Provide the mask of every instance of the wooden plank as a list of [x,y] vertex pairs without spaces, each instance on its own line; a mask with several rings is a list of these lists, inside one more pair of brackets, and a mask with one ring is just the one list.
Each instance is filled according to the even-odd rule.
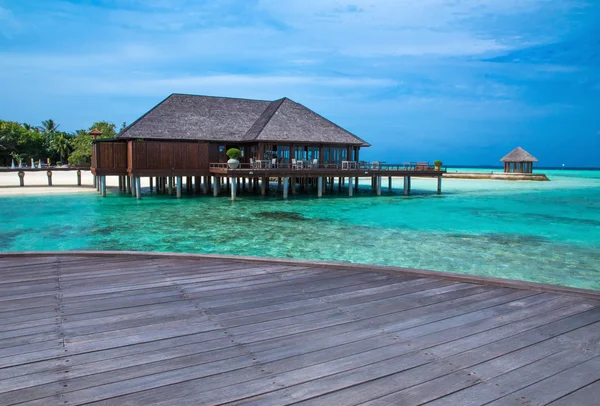
[[[596,357],[569,368],[565,367],[563,371],[559,373],[488,404],[496,406],[507,405],[516,405],[520,406],[524,404],[536,405],[544,405],[567,395],[590,384],[600,380],[600,357]],[[569,354],[564,354],[563,360],[569,363]],[[591,405],[598,399],[588,399]]]
[[562,397],[557,400],[550,403],[549,405],[554,406],[564,406],[583,405],[592,404],[597,401],[600,397],[600,380],[599,380],[591,384],[580,389],[570,393]]

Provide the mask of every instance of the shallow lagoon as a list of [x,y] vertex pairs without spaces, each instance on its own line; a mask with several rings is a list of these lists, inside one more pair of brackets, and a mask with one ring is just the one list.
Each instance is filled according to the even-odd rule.
[[329,194],[318,200],[315,195],[298,195],[285,202],[279,195],[264,197],[242,194],[234,204],[224,194],[220,197],[186,196],[182,199],[153,195],[138,201],[112,190],[105,200],[95,194],[83,195],[8,197],[0,198],[0,251],[51,250],[135,250],[209,253],[355,262],[409,267],[526,280],[600,290],[600,171],[546,171],[552,182],[444,180],[443,195],[435,195],[435,179],[413,180],[413,196],[402,197],[402,180],[395,179],[393,192],[387,192],[387,178],[383,183],[383,197],[374,196],[365,182],[357,196],[349,199],[345,193]]

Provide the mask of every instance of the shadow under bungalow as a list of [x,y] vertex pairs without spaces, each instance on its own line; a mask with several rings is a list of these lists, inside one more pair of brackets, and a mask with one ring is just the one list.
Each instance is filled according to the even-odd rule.
[[[172,94],[121,132],[116,139],[97,139],[93,144],[91,169],[98,189],[102,195],[106,196],[106,176],[119,176],[119,190],[141,198],[140,177],[150,177],[150,190],[180,196],[183,188],[216,196],[226,189],[234,200],[239,191],[254,191],[266,194],[272,181],[277,183],[277,192],[287,198],[288,194],[315,188],[319,197],[333,189],[336,179],[338,189],[346,188],[350,197],[358,188],[359,178],[370,178],[373,191],[380,196],[382,177],[388,177],[388,188],[392,188],[392,177],[404,177],[404,195],[410,194],[412,176],[437,178],[437,192],[441,194],[441,176],[446,171],[430,166],[427,162],[394,164],[360,161],[360,150],[370,144],[302,105],[286,98],[273,101]],[[232,147],[241,151],[240,163],[236,170],[230,167],[226,153]]]

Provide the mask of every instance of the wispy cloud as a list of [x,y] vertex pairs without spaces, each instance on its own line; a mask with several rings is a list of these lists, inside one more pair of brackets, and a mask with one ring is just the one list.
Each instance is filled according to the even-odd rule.
[[[595,41],[598,35],[596,24],[600,3],[594,0],[377,0],[231,0],[213,1],[181,0],[99,0],[82,2],[73,0],[0,0],[0,111],[16,121],[38,121],[52,112],[67,118],[62,128],[85,126],[82,118],[98,115],[114,121],[131,121],[169,93],[179,92],[262,98],[292,97],[357,132],[375,144],[388,142],[402,133],[417,140],[422,132],[428,140],[469,140],[470,144],[491,136],[498,144],[513,142],[514,137],[533,137],[537,130],[558,138],[581,123],[580,137],[592,136],[600,124],[600,120],[586,116],[597,106],[600,64]],[[25,95],[36,94],[35,102]]]

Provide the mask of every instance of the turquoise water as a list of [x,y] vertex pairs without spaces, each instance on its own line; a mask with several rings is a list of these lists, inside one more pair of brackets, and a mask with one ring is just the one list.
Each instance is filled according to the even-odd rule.
[[435,179],[412,180],[413,196],[402,197],[402,180],[395,180],[392,192],[387,192],[387,181],[383,183],[383,197],[374,196],[365,183],[356,197],[348,198],[346,192],[317,199],[316,194],[291,196],[287,202],[274,193],[267,198],[242,194],[234,204],[224,194],[220,197],[186,196],[179,200],[172,197],[149,195],[139,201],[113,191],[104,199],[94,194],[0,197],[0,251],[45,250],[130,250],[208,253],[356,262],[409,267],[533,281],[600,290],[600,171],[546,171],[552,182],[529,182],[458,180],[444,180],[444,194],[437,197]]

